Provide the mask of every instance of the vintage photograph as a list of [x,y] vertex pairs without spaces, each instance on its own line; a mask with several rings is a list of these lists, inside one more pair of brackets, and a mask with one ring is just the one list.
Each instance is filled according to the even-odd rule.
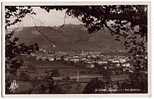
[[5,95],[20,94],[146,94],[149,92],[148,77],[149,74],[148,69],[148,29],[148,4],[138,4],[126,5],[120,4],[92,5],[18,5],[13,5],[4,5],[4,21],[5,49],[5,67],[4,65],[5,91]]

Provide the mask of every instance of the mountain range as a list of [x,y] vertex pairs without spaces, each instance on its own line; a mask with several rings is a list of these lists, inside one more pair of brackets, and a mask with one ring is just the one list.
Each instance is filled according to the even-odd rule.
[[[116,52],[120,50],[123,51],[125,51],[123,46],[121,43],[121,42],[115,40],[115,38],[111,35],[109,30],[108,29],[104,29],[94,33],[90,34],[86,31],[86,29],[83,25],[79,25],[67,24],[63,26],[52,27],[46,26],[28,27],[16,28],[15,35],[17,37],[19,37],[19,41],[27,44],[38,43],[38,44],[40,48],[51,49],[66,51],[73,50],[100,50],[104,52]],[[57,47],[52,47],[54,45]]]

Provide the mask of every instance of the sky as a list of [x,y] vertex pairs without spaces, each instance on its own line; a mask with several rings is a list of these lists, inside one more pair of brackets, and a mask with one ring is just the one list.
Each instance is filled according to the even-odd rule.
[[[24,27],[33,26],[60,26],[64,24],[82,24],[82,22],[81,22],[75,17],[66,15],[65,17],[65,11],[67,10],[58,10],[60,11],[54,10],[50,10],[49,14],[46,10],[39,8],[41,7],[33,7],[33,9],[36,14],[36,15],[27,14],[22,20],[22,21],[16,24],[11,26],[10,28]],[[113,22],[114,21],[109,21],[107,24],[110,26]],[[140,29],[137,27],[135,27],[134,30],[137,31]]]
[[[82,24],[77,18],[70,16],[66,15],[66,18],[65,15],[65,10],[59,11],[54,10],[50,10],[50,12],[49,13],[45,11],[45,10],[38,7],[34,7],[34,11],[36,12],[36,15],[31,15],[29,14],[24,17],[21,22],[16,24],[13,26],[12,25],[12,29],[14,27],[18,27],[31,26],[55,26],[63,25],[64,23],[67,24]],[[64,20],[64,16],[65,17],[65,23]]]

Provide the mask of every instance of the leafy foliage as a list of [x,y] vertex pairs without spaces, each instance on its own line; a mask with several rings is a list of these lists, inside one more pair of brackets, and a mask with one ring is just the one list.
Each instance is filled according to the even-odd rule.
[[147,71],[147,25],[147,14],[148,10],[147,5],[107,5],[97,6],[93,6],[89,5],[91,6],[40,6],[48,12],[52,9],[61,10],[66,9],[66,14],[70,16],[73,16],[77,18],[81,21],[83,22],[89,33],[93,33],[102,29],[107,28],[111,31],[111,33],[115,38],[115,40],[121,41],[130,55],[132,56],[130,58],[131,62],[131,63],[134,67],[134,71],[143,70]]
[[104,82],[103,82],[100,80],[96,78],[95,78],[91,80],[86,86],[83,92],[84,94],[97,93],[98,93],[97,90],[102,89],[106,88],[105,87],[105,86]]
[[24,7],[26,6],[17,6],[19,7],[13,6],[6,6],[5,9],[5,26],[6,30],[9,26],[16,24],[16,23],[21,22],[22,18],[26,16],[28,14],[34,14],[35,16],[35,13],[31,7],[29,6]]
[[[131,78],[133,82],[140,84],[141,86],[141,82],[145,84],[144,89],[140,88],[143,91],[145,88],[147,91],[147,70],[148,66],[147,61],[148,63],[147,52],[147,41],[148,23],[147,14],[148,10],[147,5],[107,5],[97,6],[93,6],[89,5],[91,6],[55,6],[56,10],[59,10],[66,9],[66,14],[77,18],[82,22],[83,22],[89,33],[93,33],[102,29],[106,29],[106,28],[110,30],[112,35],[115,37],[115,40],[122,42],[126,49],[130,55],[129,59],[130,59],[131,66],[133,66],[133,74],[136,78]],[[50,7],[46,6],[47,7],[41,7],[48,11],[49,13],[50,9],[54,9],[54,7]],[[143,78],[139,75],[143,74],[146,78]],[[142,81],[140,81],[136,79],[137,78],[142,79]]]
[[6,34],[5,39],[5,64],[6,64],[5,68],[6,78],[5,76],[6,80],[5,78],[6,82],[6,93],[10,93],[9,90],[9,88],[12,80],[13,81],[15,79],[17,70],[18,70],[23,63],[23,61],[24,60],[20,59],[20,55],[25,54],[29,54],[38,50],[39,48],[37,44],[36,43],[28,46],[29,45],[25,45],[24,43],[19,44],[21,43],[18,42],[19,38],[15,37],[14,37],[13,33],[14,35],[14,31],[10,32],[12,33]]
[[55,82],[52,77],[54,76],[54,74],[55,70],[53,71],[51,71],[47,72],[47,75],[43,77],[39,78],[41,77],[36,78],[34,81],[32,81],[34,88],[29,92],[32,94],[63,94],[64,93],[60,85]]

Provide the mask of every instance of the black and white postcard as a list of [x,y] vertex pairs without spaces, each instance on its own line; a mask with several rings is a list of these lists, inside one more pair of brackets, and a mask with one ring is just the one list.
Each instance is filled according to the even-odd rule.
[[149,17],[150,11],[148,2],[127,3],[103,2],[93,2],[89,3],[87,2],[65,3],[67,2],[59,3],[51,3],[53,2],[45,3],[40,2],[34,3],[20,3],[14,2],[10,3],[4,2],[2,5],[2,45],[3,49],[2,58],[3,59],[2,66],[3,83],[2,84],[4,95],[27,95],[31,94],[36,95],[69,94],[90,95],[90,94],[107,95],[116,95],[120,94],[127,95],[141,94],[148,95],[150,86],[150,78],[149,51],[149,37],[150,33],[149,24]]

